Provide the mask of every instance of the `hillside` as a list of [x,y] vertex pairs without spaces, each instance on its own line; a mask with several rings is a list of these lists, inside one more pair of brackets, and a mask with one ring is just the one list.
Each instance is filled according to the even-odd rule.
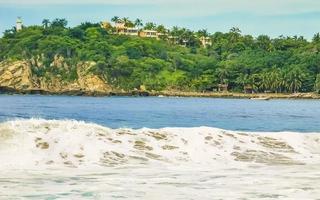
[[[127,92],[136,90],[161,91],[208,92],[217,91],[223,86],[234,92],[243,92],[244,89],[257,92],[289,93],[298,92],[318,92],[320,88],[320,37],[317,33],[312,41],[308,41],[302,37],[281,37],[272,39],[264,35],[255,38],[249,35],[242,35],[239,29],[233,28],[227,33],[218,32],[210,34],[203,30],[193,32],[187,29],[175,27],[170,30],[153,24],[152,29],[164,29],[165,37],[158,39],[114,34],[114,27],[104,27],[97,23],[85,23],[69,29],[65,20],[57,19],[50,23],[26,27],[19,31],[14,29],[6,31],[0,41],[0,86],[3,91],[17,90],[24,91],[44,91],[50,93],[100,93],[105,94],[117,91]],[[203,47],[199,39],[200,35],[209,37],[212,42],[209,46]],[[174,43],[167,38],[176,38]]]

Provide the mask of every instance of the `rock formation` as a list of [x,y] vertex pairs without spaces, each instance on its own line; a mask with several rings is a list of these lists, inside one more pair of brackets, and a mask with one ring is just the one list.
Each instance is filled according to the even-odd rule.
[[[75,94],[107,94],[111,92],[111,88],[108,84],[106,80],[101,76],[94,74],[91,69],[95,66],[95,62],[85,62],[77,64],[76,67],[77,78],[74,80],[65,80],[59,75],[55,75],[51,73],[46,72],[45,76],[40,77],[33,73],[32,72],[32,67],[41,68],[42,62],[33,60],[23,61],[6,61],[0,62],[0,92],[6,92],[11,91],[25,93],[32,93],[36,91],[43,93],[64,94],[62,93]],[[65,63],[62,57],[55,57],[54,61],[49,67],[63,67],[66,71],[69,66]]]

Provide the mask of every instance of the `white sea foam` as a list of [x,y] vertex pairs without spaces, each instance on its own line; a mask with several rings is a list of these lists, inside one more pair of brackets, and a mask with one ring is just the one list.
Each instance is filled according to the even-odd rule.
[[275,198],[289,199],[296,198],[312,199],[320,196],[320,174],[318,170],[320,166],[320,133],[294,133],[290,132],[272,133],[249,133],[205,127],[192,128],[134,129],[112,129],[94,124],[69,120],[53,120],[31,119],[5,122],[0,124],[0,167],[1,171],[0,198],[4,199],[26,197],[33,199],[53,198],[66,199],[104,199],[108,198],[153,199],[224,199],[248,198],[252,199]]
[[123,165],[130,163],[146,164],[152,162],[172,164],[206,164],[210,165],[223,164],[229,164],[237,162],[292,165],[297,164],[320,163],[320,134],[284,133],[249,133],[230,131],[207,127],[191,128],[184,128],[142,129],[138,130],[126,129],[112,129],[94,124],[67,120],[62,121],[52,120],[32,119],[30,120],[17,120],[0,124],[0,159],[7,161],[1,163],[0,167],[11,168],[32,168],[38,166],[42,167],[51,165],[73,167],[92,165],[106,166]]

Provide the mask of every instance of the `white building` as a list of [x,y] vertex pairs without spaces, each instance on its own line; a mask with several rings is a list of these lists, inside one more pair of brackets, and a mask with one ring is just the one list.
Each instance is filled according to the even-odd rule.
[[124,24],[126,23],[121,22],[117,22],[115,23],[116,33],[119,35],[123,35],[138,36],[139,34],[139,29],[131,27],[128,27]]
[[212,45],[212,41],[210,37],[206,37],[202,36],[201,38],[200,36],[200,41],[203,47],[211,46]]
[[158,32],[154,30],[142,30],[139,35],[141,36],[139,37],[154,38],[158,38]]
[[139,29],[135,28],[127,28],[124,33],[126,34],[124,35],[137,36],[139,35]]
[[22,30],[23,24],[21,17],[18,17],[16,23],[16,31],[18,31]]

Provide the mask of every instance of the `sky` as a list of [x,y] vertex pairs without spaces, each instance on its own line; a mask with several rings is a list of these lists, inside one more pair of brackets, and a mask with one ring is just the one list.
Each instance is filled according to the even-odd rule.
[[74,26],[86,21],[95,22],[110,20],[113,16],[126,17],[133,19],[139,18],[146,22],[152,21],[158,24],[163,24],[169,27],[176,26],[189,28],[193,30],[206,29],[211,32],[221,31],[226,32],[233,27],[239,27],[244,34],[250,34],[256,36],[263,34],[273,37],[277,37],[281,35],[288,36],[298,35],[310,39],[315,33],[320,32],[320,0],[0,0],[0,33],[14,26],[17,17],[21,16],[25,25],[41,24],[43,19],[66,18],[69,22],[69,26]]

